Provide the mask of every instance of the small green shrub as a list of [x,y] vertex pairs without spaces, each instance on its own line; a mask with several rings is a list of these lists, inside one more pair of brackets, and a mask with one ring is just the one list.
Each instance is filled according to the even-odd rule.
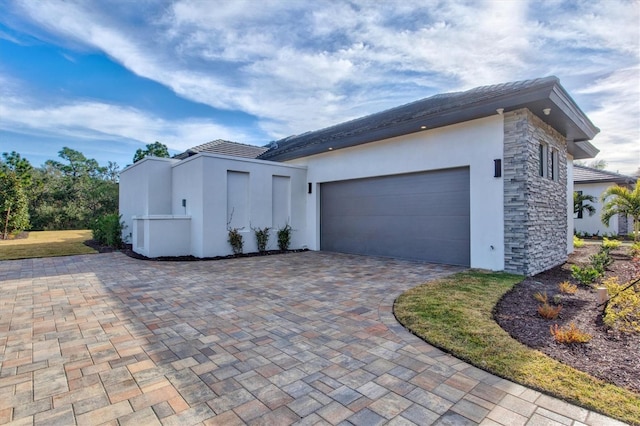
[[632,244],[629,250],[629,255],[635,258],[636,257],[640,257],[640,242],[636,242]]
[[583,247],[585,243],[584,244],[584,240],[580,239],[578,236],[574,235],[573,238],[573,243],[574,247],[579,248]]
[[600,275],[604,275],[606,270],[613,262],[613,260],[609,253],[609,249],[603,246],[598,253],[594,254],[590,258],[592,268],[596,270]]
[[238,228],[229,228],[228,233],[228,241],[232,248],[234,254],[239,255],[237,254],[242,254],[243,250],[243,237],[240,233]]
[[271,228],[267,227],[263,228],[252,228],[255,234],[258,250],[261,253],[265,253],[266,249],[268,243],[270,231]]
[[278,246],[280,250],[284,251],[288,250],[291,242],[291,236],[292,230],[291,225],[287,224],[283,227],[278,229],[277,234]]
[[602,247],[608,250],[614,249],[618,248],[621,244],[621,242],[617,240],[604,237],[603,240]]
[[94,240],[103,245],[115,248],[123,248],[122,233],[125,226],[124,222],[121,219],[121,215],[113,214],[108,214],[97,219],[93,222],[92,231],[92,235]]
[[617,277],[612,277],[603,281],[603,285],[607,288],[610,298],[605,309],[603,320],[606,325],[617,330],[628,333],[640,333],[640,285],[637,284],[624,290],[631,283],[625,284],[620,284]]
[[571,268],[572,277],[582,284],[585,285],[589,285],[595,281],[601,274],[594,268],[592,266],[580,267],[576,265],[572,265]]

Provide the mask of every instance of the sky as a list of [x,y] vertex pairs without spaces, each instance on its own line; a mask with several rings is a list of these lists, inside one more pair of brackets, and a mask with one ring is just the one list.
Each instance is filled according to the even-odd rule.
[[554,75],[601,132],[591,141],[601,152],[595,159],[607,161],[609,170],[632,175],[640,166],[640,0],[531,1],[523,0],[482,1],[388,0],[323,1],[281,0],[162,0],[0,1],[0,152],[17,151],[36,167],[57,156],[62,147],[74,148],[103,165],[112,160],[122,168],[131,163],[136,150],[156,141],[166,144],[172,155],[211,140],[222,139],[256,145],[327,126],[438,94],[487,85]]

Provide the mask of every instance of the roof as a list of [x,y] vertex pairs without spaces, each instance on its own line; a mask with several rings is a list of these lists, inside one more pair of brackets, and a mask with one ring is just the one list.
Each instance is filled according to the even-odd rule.
[[178,154],[173,157],[181,160],[200,153],[210,153],[255,159],[267,150],[269,148],[245,144],[219,139],[193,147],[182,153]]
[[636,182],[636,178],[604,170],[601,170],[579,165],[574,165],[573,172],[573,178],[574,184],[601,183],[633,184]]
[[[593,158],[599,151],[589,142],[599,131],[560,85],[558,77],[552,76],[538,79],[480,87],[466,91],[440,94],[323,129],[285,138],[270,144],[270,149],[258,158],[267,160],[284,161],[385,139],[449,125],[479,118],[495,115],[500,107],[505,112],[526,108],[556,129],[567,138],[569,151],[575,159]],[[548,116],[542,111],[550,107],[551,112]]]

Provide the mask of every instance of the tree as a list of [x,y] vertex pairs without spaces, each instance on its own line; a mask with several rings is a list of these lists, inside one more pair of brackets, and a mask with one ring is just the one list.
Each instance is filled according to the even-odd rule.
[[588,165],[585,161],[574,161],[574,165],[580,165],[578,166],[588,167],[599,170],[605,170],[608,165],[607,161],[603,159],[599,159],[601,160],[595,160],[591,161]]
[[167,146],[157,141],[152,144],[147,144],[145,149],[138,149],[135,154],[133,160],[134,164],[139,161],[148,156],[152,156],[157,157],[166,158],[170,157]]
[[582,217],[582,213],[586,210],[590,217],[594,215],[596,211],[595,207],[587,203],[593,203],[597,202],[595,196],[582,194],[582,191],[574,191],[573,196],[574,214],[578,214],[578,217]]
[[2,220],[3,232],[3,238],[6,239],[9,233],[18,233],[30,227],[29,217],[28,202],[26,191],[31,184],[31,177],[32,167],[29,162],[14,151],[10,153],[3,153],[0,162],[0,211]]
[[601,219],[604,224],[609,226],[610,219],[617,214],[629,216],[634,220],[634,240],[638,241],[640,234],[640,179],[638,179],[633,190],[620,186],[611,186],[600,196],[604,204],[601,215]]

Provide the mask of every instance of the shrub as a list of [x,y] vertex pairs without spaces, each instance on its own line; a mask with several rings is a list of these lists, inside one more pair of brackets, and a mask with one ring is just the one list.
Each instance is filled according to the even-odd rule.
[[564,281],[559,284],[559,290],[561,293],[570,294],[575,294],[577,291],[577,285],[573,284],[568,281]]
[[538,306],[538,312],[540,316],[546,319],[553,319],[557,318],[562,308],[562,305],[553,306],[547,303],[544,303]]
[[610,298],[605,308],[603,320],[606,325],[617,330],[628,333],[640,333],[640,286],[639,284],[626,288],[629,284],[620,284],[617,277],[612,277],[603,281],[603,285],[607,288]]
[[573,243],[574,247],[579,248],[583,247],[585,243],[584,244],[584,240],[580,239],[578,236],[574,235],[573,238]]
[[243,237],[240,233],[238,228],[229,228],[228,233],[228,241],[232,248],[234,254],[239,255],[237,254],[242,254],[243,250]]
[[580,267],[576,265],[571,266],[572,277],[582,284],[585,285],[589,285],[595,281],[601,274],[597,270],[590,266]]
[[283,227],[278,229],[277,234],[278,246],[280,250],[284,251],[288,250],[291,242],[291,236],[292,230],[291,225],[287,224]]
[[533,296],[535,300],[536,300],[541,303],[545,304],[548,303],[548,297],[546,292],[542,293],[538,292],[535,292]]
[[92,227],[92,231],[93,239],[103,245],[115,248],[121,248],[123,245],[122,236],[122,232],[125,226],[124,222],[121,221],[121,215],[115,214],[108,214],[95,220]]
[[608,249],[603,246],[598,253],[595,254],[591,256],[590,255],[591,267],[597,271],[599,275],[603,275],[608,267],[613,263],[613,259],[611,257],[609,253],[609,249]]
[[261,253],[265,253],[266,249],[268,243],[270,230],[272,228],[267,227],[263,228],[252,228],[255,234],[258,250]]
[[640,257],[640,242],[636,242],[632,244],[629,250],[629,255],[635,258],[636,257]]
[[550,331],[556,342],[563,344],[582,343],[586,343],[591,340],[592,336],[587,333],[583,332],[576,327],[575,323],[572,322],[568,327],[560,327],[556,324],[550,327]]
[[621,244],[621,242],[615,239],[611,240],[605,237],[603,239],[602,247],[608,250],[614,249],[618,248]]

